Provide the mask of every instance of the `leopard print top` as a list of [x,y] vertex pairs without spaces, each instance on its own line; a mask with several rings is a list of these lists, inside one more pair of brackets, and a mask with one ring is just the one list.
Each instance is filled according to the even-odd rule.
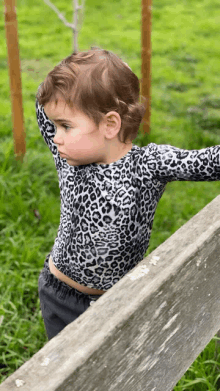
[[108,290],[136,265],[143,259],[148,247],[156,208],[168,182],[179,180],[184,181],[213,181],[220,180],[220,146],[216,146],[197,150],[184,150],[168,145],[159,145],[151,143],[141,148],[133,144],[132,149],[123,157],[119,160],[110,164],[91,164],[76,166],[70,166],[65,159],[61,158],[53,139],[55,132],[54,126],[36,100],[36,114],[40,131],[53,156],[59,179],[61,206],[60,222],[56,238],[51,253],[55,266],[66,275],[83,286],[96,289]]

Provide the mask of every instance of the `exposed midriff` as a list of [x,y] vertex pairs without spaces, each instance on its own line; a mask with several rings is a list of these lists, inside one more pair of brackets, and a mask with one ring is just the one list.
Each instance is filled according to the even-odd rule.
[[57,269],[54,264],[52,258],[50,254],[49,263],[49,268],[51,273],[57,278],[71,287],[75,288],[76,289],[81,292],[88,294],[97,295],[95,294],[100,295],[106,292],[107,291],[97,289],[89,288],[78,283],[68,277]]

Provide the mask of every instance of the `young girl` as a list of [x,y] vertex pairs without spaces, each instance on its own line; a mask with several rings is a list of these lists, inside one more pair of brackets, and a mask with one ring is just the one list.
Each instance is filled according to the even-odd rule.
[[61,213],[59,229],[52,250],[47,256],[39,278],[39,293],[41,308],[48,339],[52,338],[84,312],[90,305],[115,284],[139,262],[143,259],[148,247],[156,208],[167,183],[175,180],[208,181],[220,180],[220,145],[198,150],[184,150],[168,145],[158,145],[151,143],[141,148],[131,143],[137,136],[140,124],[147,108],[139,102],[139,80],[128,65],[112,52],[97,48],[87,51],[73,54],[62,61],[50,72],[38,89],[36,104],[37,121],[42,135],[53,155],[59,178],[61,205]]

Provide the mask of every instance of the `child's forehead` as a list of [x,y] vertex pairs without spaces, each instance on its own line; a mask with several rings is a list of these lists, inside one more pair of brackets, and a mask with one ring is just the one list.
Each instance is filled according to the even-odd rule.
[[54,116],[62,118],[68,116],[75,116],[79,114],[79,113],[76,109],[69,106],[68,106],[66,102],[62,100],[60,100],[56,102],[54,101],[48,102],[48,103],[44,105],[44,110],[47,116],[48,114],[49,118],[50,116]]

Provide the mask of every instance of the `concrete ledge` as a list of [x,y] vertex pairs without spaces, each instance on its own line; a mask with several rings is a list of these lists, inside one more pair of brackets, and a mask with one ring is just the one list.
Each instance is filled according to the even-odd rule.
[[25,391],[170,391],[220,328],[220,196],[218,196],[126,275],[75,321],[69,325],[0,385],[0,391],[14,391],[20,383],[19,389]]

